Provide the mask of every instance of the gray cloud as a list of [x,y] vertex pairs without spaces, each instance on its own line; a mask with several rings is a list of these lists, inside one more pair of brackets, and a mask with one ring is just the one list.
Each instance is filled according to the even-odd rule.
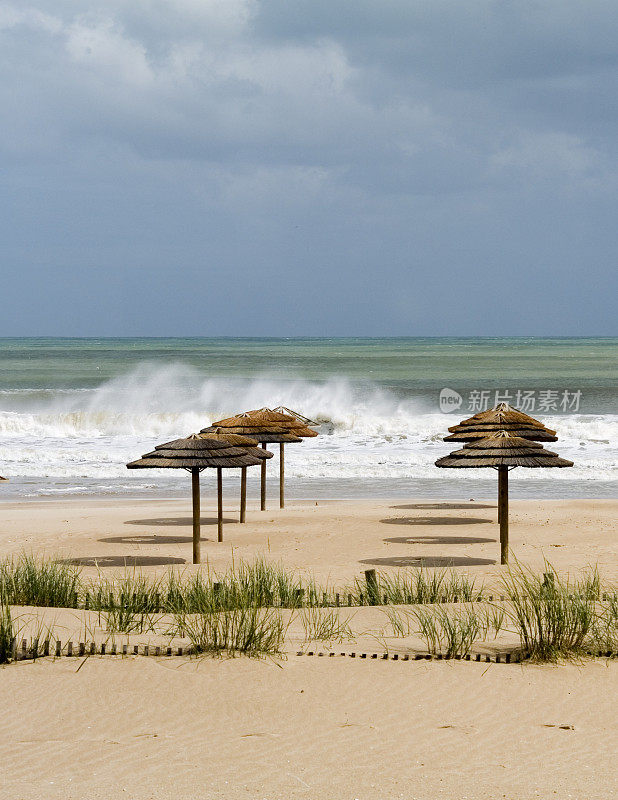
[[[36,1],[0,4],[0,98],[4,120],[0,133],[6,214],[2,222],[8,300],[0,333],[292,334],[614,333],[615,227],[611,220],[616,198],[616,6],[609,2],[421,2],[237,0]],[[504,287],[515,276],[528,308],[506,303]],[[163,330],[150,312],[167,309]],[[210,299],[208,316],[199,307],[203,297]],[[280,308],[275,322],[263,308]]]

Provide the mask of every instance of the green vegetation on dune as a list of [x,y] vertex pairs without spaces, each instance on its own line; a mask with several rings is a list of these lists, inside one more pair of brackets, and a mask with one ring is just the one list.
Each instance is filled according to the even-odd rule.
[[253,655],[281,653],[291,620],[299,620],[306,641],[336,642],[354,639],[349,623],[339,611],[337,605],[383,605],[395,637],[420,636],[429,652],[454,657],[468,654],[474,644],[505,631],[518,636],[522,657],[542,663],[603,652],[618,652],[618,604],[614,588],[602,586],[597,569],[590,569],[575,579],[560,577],[548,563],[540,574],[517,563],[505,571],[501,580],[502,597],[498,604],[482,598],[483,592],[470,577],[452,570],[406,569],[394,575],[376,573],[369,584],[361,581],[337,591],[261,559],[252,563],[240,562],[221,574],[207,569],[187,574],[172,571],[155,579],[134,570],[113,578],[85,579],[78,568],[55,560],[38,560],[28,554],[0,562],[0,663],[10,660],[14,641],[18,634],[11,607],[32,606],[88,609],[99,613],[99,624],[110,633],[142,633],[151,631],[190,639],[193,653],[238,653]]

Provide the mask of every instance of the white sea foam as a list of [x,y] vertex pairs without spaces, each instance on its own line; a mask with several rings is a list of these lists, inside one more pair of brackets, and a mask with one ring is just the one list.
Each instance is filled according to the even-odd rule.
[[[442,441],[446,428],[459,418],[443,414],[425,397],[403,396],[374,384],[355,385],[343,377],[320,382],[287,377],[259,376],[251,379],[213,377],[205,379],[197,370],[181,365],[157,366],[146,364],[93,390],[5,391],[0,400],[0,466],[10,476],[75,479],[74,494],[85,490],[78,479],[94,478],[121,491],[134,484],[127,480],[126,464],[159,442],[184,436],[239,410],[284,404],[321,423],[322,436],[288,448],[286,471],[290,478],[355,480],[377,475],[382,478],[403,479],[435,477],[434,460],[454,448]],[[544,417],[545,424],[558,430],[560,441],[548,447],[577,462],[573,469],[551,471],[556,480],[617,480],[618,462],[612,444],[618,437],[618,415],[576,415]],[[467,472],[467,479],[487,478],[486,470]]]

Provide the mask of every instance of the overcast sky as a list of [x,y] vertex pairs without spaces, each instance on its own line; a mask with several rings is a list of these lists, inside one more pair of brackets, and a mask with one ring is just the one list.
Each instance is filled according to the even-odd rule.
[[1,242],[0,335],[617,335],[617,204],[618,2],[612,0],[132,0],[18,0],[0,3],[0,94]]

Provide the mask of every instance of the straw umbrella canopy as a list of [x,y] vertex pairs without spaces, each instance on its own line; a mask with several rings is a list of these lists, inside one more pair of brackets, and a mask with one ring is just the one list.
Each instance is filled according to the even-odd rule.
[[492,433],[501,430],[506,430],[515,436],[536,441],[557,441],[556,431],[546,428],[542,422],[510,406],[506,403],[500,403],[496,407],[479,413],[449,428],[450,435],[445,437],[444,441],[470,441],[485,438]]
[[147,453],[139,459],[127,464],[127,469],[174,468],[186,469],[192,474],[193,526],[193,563],[200,563],[200,504],[199,473],[206,468],[217,468],[218,506],[218,542],[223,541],[222,498],[222,468],[239,468],[261,464],[262,460],[241,447],[235,447],[227,442],[193,434],[193,435],[156,446],[154,451]]
[[319,423],[303,415],[284,406],[278,406],[273,409],[274,412],[285,414],[293,417],[298,421],[309,427],[319,426]]
[[453,452],[448,456],[438,459],[435,463],[437,467],[452,468],[483,468],[490,467],[498,470],[498,496],[501,554],[501,564],[506,564],[508,560],[508,472],[515,467],[539,468],[560,467],[572,467],[574,462],[559,457],[556,453],[546,450],[540,443],[514,435],[508,431],[501,430],[483,439],[466,443],[462,449]]
[[520,425],[518,426],[492,426],[488,425],[480,426],[464,426],[458,425],[449,428],[449,435],[444,437],[444,441],[451,442],[464,442],[477,440],[486,438],[499,430],[506,430],[514,436],[534,441],[549,442],[553,442],[557,441],[557,437],[551,429]]
[[[300,420],[288,414],[281,413],[265,407],[260,409],[244,412],[236,416],[215,422],[212,426],[255,438],[262,442],[264,448],[267,443],[279,442],[280,447],[279,480],[280,508],[284,508],[284,444],[293,441],[300,442],[304,438],[314,437],[319,435]],[[263,462],[261,473],[261,511],[266,509],[266,464]],[[291,441],[287,436],[294,437]]]
[[506,424],[510,424],[514,423],[519,424],[532,425],[538,427],[544,427],[540,421],[505,402],[500,402],[495,407],[480,412],[461,422],[460,425],[466,425],[489,424],[501,421]]
[[[262,461],[272,458],[273,454],[267,450],[259,447],[259,443],[256,439],[228,432],[224,429],[212,426],[201,430],[199,436],[202,438],[214,439],[225,442],[236,447],[241,447],[254,456]],[[239,523],[245,523],[246,517],[246,467],[241,467],[241,490]]]
[[[506,430],[514,436],[535,441],[553,442],[557,440],[556,431],[547,428],[538,420],[512,407],[507,403],[500,403],[493,408],[479,413],[449,428],[450,435],[444,437],[444,441],[459,441],[463,442],[483,439],[500,430]],[[500,522],[500,504],[498,504],[498,522]]]

